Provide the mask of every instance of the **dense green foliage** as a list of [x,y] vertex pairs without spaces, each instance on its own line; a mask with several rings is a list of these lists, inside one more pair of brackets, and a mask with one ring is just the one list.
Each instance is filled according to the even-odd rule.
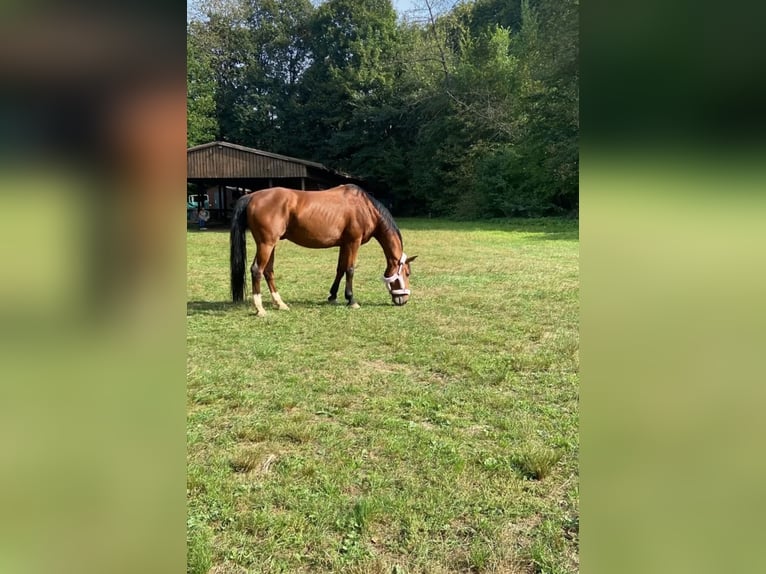
[[315,6],[310,0],[232,0],[205,4],[200,17],[189,20],[189,146],[218,139],[321,162],[368,180],[372,191],[386,193],[395,213],[444,215],[471,218],[524,216],[577,211],[578,203],[578,0],[478,0],[460,3],[449,10],[437,11],[434,0],[422,0],[422,9],[398,20],[390,0],[327,0]]

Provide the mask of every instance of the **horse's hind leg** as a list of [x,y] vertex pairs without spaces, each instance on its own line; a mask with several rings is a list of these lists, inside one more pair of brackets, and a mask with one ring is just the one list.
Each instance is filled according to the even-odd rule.
[[275,249],[272,249],[268,262],[265,268],[264,274],[274,305],[276,306],[281,310],[289,310],[289,308],[282,300],[277,290],[274,279],[274,270],[273,270],[275,254]]
[[346,279],[344,296],[348,302],[348,306],[355,309],[360,307],[353,295],[353,283],[354,269],[358,252],[360,246],[360,242],[354,242],[349,247],[347,251],[346,270]]
[[328,302],[332,304],[337,303],[337,296],[341,280],[346,270],[345,263],[347,256],[345,252],[346,250],[344,246],[341,246],[339,253],[338,264],[336,270],[336,275],[333,283],[330,289],[330,295],[328,298]]
[[263,307],[260,285],[261,279],[264,275],[264,271],[267,266],[270,257],[275,246],[269,246],[264,244],[258,243],[254,260],[251,269],[252,282],[253,302],[257,312],[257,316],[261,317],[266,315],[266,311]]

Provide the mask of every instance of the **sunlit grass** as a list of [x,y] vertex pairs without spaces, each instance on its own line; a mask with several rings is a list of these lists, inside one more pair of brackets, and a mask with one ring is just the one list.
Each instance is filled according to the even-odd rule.
[[337,250],[307,250],[285,242],[278,246],[275,266],[278,289],[291,310],[283,313],[266,305],[268,316],[258,319],[248,305],[229,304],[227,233],[214,231],[188,233],[188,488],[190,527],[190,572],[202,572],[209,563],[222,572],[454,572],[577,571],[578,343],[578,238],[576,222],[555,220],[456,223],[433,220],[401,220],[406,253],[420,256],[413,266],[411,303],[401,308],[393,307],[380,279],[385,261],[375,241],[361,249],[355,280],[355,294],[362,306],[358,311],[324,303],[334,272]]

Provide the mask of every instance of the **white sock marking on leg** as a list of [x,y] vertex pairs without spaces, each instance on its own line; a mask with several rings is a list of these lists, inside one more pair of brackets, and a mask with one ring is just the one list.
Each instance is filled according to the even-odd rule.
[[288,310],[289,308],[283,301],[280,296],[278,292],[274,292],[270,294],[275,305],[281,310]]
[[253,302],[257,310],[257,314],[260,316],[265,315],[265,310],[262,305],[262,298],[261,294],[253,294]]

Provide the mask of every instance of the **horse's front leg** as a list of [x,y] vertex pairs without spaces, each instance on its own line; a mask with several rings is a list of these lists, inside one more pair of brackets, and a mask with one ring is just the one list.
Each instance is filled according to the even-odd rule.
[[289,310],[289,308],[282,300],[277,290],[274,279],[274,271],[273,267],[274,265],[275,249],[273,249],[268,262],[264,271],[264,275],[274,304],[276,306],[281,310]]
[[348,306],[355,309],[359,308],[360,306],[354,297],[353,292],[353,285],[354,267],[352,266],[347,269],[345,274],[346,276],[345,291],[344,296],[348,302]]
[[330,293],[328,298],[328,302],[332,304],[337,304],[337,296],[341,279],[343,277],[344,271],[342,270],[338,270],[334,281],[330,289]]

